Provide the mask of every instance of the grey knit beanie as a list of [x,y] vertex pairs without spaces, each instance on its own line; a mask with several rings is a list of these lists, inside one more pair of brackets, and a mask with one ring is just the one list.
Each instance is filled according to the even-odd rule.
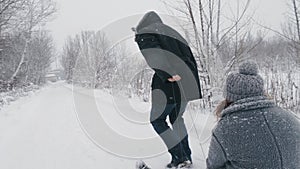
[[249,61],[242,63],[239,67],[239,73],[233,73],[231,74],[227,77],[225,89],[224,96],[228,101],[234,102],[241,99],[251,97],[264,95],[264,83],[262,78],[258,73],[258,69],[257,64],[251,61]]

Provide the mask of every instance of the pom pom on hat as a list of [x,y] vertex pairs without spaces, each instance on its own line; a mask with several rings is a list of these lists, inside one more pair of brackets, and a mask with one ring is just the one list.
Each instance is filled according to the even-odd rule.
[[265,95],[264,94],[264,83],[262,78],[258,73],[258,69],[257,64],[251,61],[249,61],[242,63],[239,67],[239,73],[233,73],[228,76],[226,80],[225,92],[224,93],[225,98],[229,101],[234,102],[238,100],[250,97],[259,96]]
[[248,61],[249,62],[246,62],[242,64],[239,66],[239,70],[240,74],[249,75],[257,75],[258,73],[258,68],[256,63]]

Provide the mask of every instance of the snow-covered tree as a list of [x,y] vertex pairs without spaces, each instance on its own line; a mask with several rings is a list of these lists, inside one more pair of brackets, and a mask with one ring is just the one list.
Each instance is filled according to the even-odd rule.
[[[43,33],[45,35],[40,35],[43,30],[43,25],[51,19],[56,10],[54,1],[50,0],[0,0],[0,61],[1,82],[4,86],[8,86],[11,90],[15,85],[20,85],[28,83],[40,83],[42,80],[42,74],[36,74],[36,71],[44,72],[45,75],[45,70],[51,62],[49,58],[53,56],[53,53],[49,54],[46,50],[52,51],[54,47],[50,42],[52,37]],[[37,54],[33,54],[33,51],[39,51],[39,59],[41,65],[36,65],[32,62],[36,62]],[[41,80],[35,80],[31,77],[34,73]],[[38,45],[37,39],[41,43]],[[37,66],[40,68],[32,67],[32,66]],[[48,41],[46,45],[46,41]],[[47,46],[40,46],[45,45]]]
[[81,84],[91,88],[108,87],[110,86],[111,79],[115,69],[116,63],[112,55],[112,51],[109,50],[109,43],[105,36],[102,32],[84,31],[77,35],[76,34],[75,38],[69,37],[69,38],[64,47],[62,57],[62,64],[66,73],[68,81]]

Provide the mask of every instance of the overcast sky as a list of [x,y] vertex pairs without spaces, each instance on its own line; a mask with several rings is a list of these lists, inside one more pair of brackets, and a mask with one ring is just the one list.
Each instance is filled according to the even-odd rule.
[[[144,13],[150,10],[154,10],[160,13],[166,13],[165,7],[163,5],[159,0],[57,0],[58,7],[59,11],[55,20],[48,24],[47,28],[51,31],[54,37],[54,40],[59,50],[63,45],[67,36],[76,34],[83,30],[99,30],[110,23],[114,21],[122,18],[128,16]],[[276,29],[280,29],[280,24],[284,21],[285,15],[287,11],[287,0],[251,0],[251,10],[256,9],[255,15],[255,19],[263,23]],[[235,0],[226,0],[228,2]]]

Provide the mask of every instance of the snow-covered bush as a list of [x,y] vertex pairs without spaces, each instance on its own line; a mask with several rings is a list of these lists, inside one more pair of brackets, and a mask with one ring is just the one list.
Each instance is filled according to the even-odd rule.
[[0,110],[4,105],[8,105],[12,102],[15,101],[20,98],[23,97],[25,97],[32,94],[33,92],[37,91],[40,87],[31,83],[27,86],[23,86],[22,88],[16,88],[10,91],[4,92],[0,92]]

